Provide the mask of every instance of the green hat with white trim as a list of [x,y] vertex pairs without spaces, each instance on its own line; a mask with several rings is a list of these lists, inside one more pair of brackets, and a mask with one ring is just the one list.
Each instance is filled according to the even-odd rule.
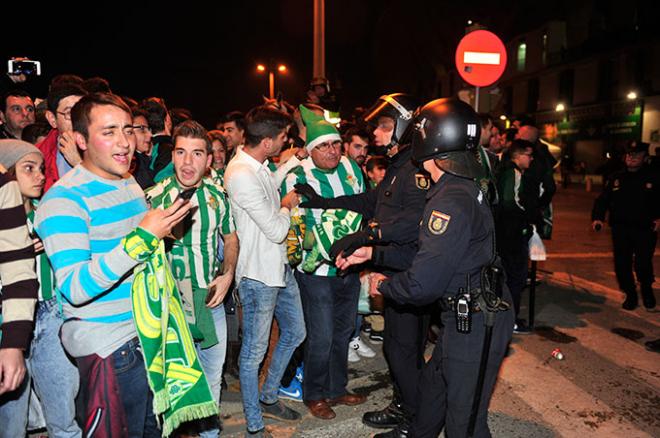
[[300,105],[299,108],[304,123],[306,127],[306,144],[305,148],[309,153],[315,147],[320,144],[328,141],[330,142],[341,141],[341,137],[337,129],[323,118],[305,107],[304,105]]

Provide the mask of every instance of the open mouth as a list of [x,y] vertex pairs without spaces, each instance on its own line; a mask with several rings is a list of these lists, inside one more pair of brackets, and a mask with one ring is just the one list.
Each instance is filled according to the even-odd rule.
[[183,177],[185,179],[192,179],[195,177],[196,173],[195,171],[187,169],[181,169],[181,177]]
[[126,152],[125,153],[121,153],[113,154],[113,159],[117,162],[121,164],[128,164],[129,160],[129,154],[130,153]]

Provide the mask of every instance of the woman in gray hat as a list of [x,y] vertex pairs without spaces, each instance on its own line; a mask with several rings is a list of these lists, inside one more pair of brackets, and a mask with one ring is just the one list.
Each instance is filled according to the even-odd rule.
[[[28,421],[28,407],[30,402],[37,402],[36,398],[30,398],[31,382],[41,403],[49,436],[58,437],[81,437],[81,431],[75,421],[75,407],[74,400],[78,390],[79,380],[78,371],[66,356],[58,335],[62,320],[60,298],[55,289],[54,275],[43,249],[43,245],[37,236],[33,234],[35,246],[37,276],[40,284],[33,340],[26,360],[28,369],[26,381],[18,390],[19,394],[14,398],[0,406],[0,424],[9,426],[8,430],[0,430],[0,436],[23,436],[26,432]],[[38,200],[42,195],[45,182],[43,154],[38,149],[29,143],[18,140],[0,140],[0,164],[7,170],[6,176],[17,181],[22,195],[28,220],[28,229],[33,233],[33,220]]]

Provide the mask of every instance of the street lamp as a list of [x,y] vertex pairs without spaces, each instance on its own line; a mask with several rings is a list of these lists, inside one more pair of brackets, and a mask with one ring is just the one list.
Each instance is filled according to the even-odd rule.
[[637,93],[634,91],[630,91],[627,95],[627,99],[632,100],[638,99],[637,98]]
[[268,70],[269,80],[269,98],[274,100],[275,96],[275,70],[282,74],[285,74],[288,70],[287,66],[283,64],[279,64],[275,69],[273,64],[271,63],[267,66],[263,64],[258,64],[256,68],[258,73],[264,73]]
[[555,108],[556,112],[561,112],[565,110],[565,105],[562,103],[558,103]]

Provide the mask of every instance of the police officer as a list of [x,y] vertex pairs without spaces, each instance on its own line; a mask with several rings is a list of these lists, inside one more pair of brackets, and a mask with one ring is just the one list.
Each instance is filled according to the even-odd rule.
[[[505,302],[511,303],[507,289],[503,291],[504,297],[498,296],[484,279],[495,261],[494,226],[488,202],[475,181],[482,172],[474,153],[479,141],[479,120],[469,105],[455,99],[437,99],[421,107],[412,141],[413,159],[423,164],[434,183],[428,194],[419,234],[419,249],[409,270],[387,277],[380,274],[372,274],[371,294],[379,294],[398,303],[421,306],[437,302],[441,303],[443,328],[442,341],[437,343],[431,361],[426,364],[418,385],[418,407],[408,436],[436,438],[445,425],[445,437],[464,437],[467,433],[480,370],[481,354],[487,332],[490,341],[480,401],[476,411],[474,437],[490,437],[487,422],[487,409],[499,368],[512,334],[514,316]],[[338,257],[337,265],[343,269],[372,257],[371,248],[357,249],[349,258]],[[485,321],[492,321],[490,330],[485,327]]]
[[633,263],[640,286],[644,307],[648,310],[654,310],[656,302],[652,286],[654,281],[653,264],[653,256],[657,240],[657,233],[660,226],[660,179],[657,169],[645,163],[649,144],[633,141],[628,144],[625,151],[625,169],[613,174],[606,183],[601,194],[596,200],[592,211],[593,229],[598,231],[602,228],[606,213],[609,210],[609,223],[612,229],[615,272],[619,287],[627,295],[621,307],[626,310],[634,310],[638,304],[635,280],[633,276]]
[[[413,114],[419,104],[416,98],[407,94],[397,93],[382,96],[366,113],[365,121],[373,126],[376,146],[386,147],[391,160],[383,180],[374,190],[358,195],[328,199],[318,196],[310,186],[297,186],[296,190],[307,197],[308,201],[301,203],[301,207],[312,208],[344,208],[361,213],[370,223],[365,231],[349,235],[335,243],[331,249],[333,259],[339,253],[350,254],[356,249],[365,245],[372,245],[374,268],[389,276],[409,268],[417,248],[419,225],[430,184],[428,174],[418,169],[411,161],[412,150],[404,141],[404,136],[413,118]],[[386,300],[384,312],[385,328],[383,347],[393,381],[395,395],[391,404],[381,410],[364,413],[363,422],[372,428],[393,428],[400,424],[404,434],[417,404],[416,385],[423,366],[423,355],[429,319],[428,309]]]

